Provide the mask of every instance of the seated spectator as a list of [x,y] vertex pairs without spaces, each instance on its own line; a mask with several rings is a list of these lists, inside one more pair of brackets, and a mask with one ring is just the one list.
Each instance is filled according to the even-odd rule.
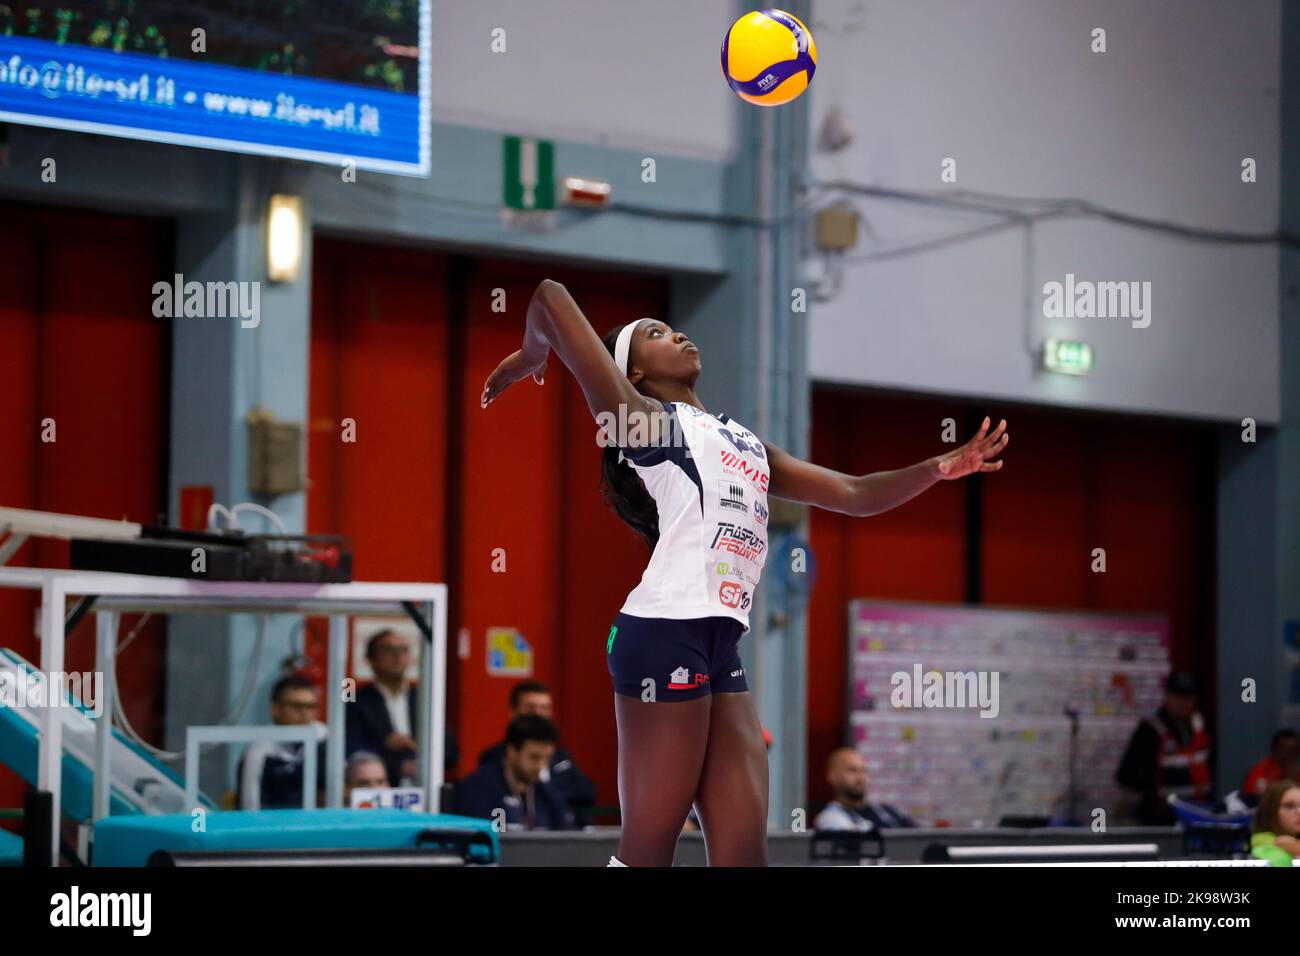
[[1251,832],[1252,855],[1260,859],[1264,859],[1276,866],[1291,866],[1293,858],[1300,854],[1300,784],[1293,780],[1286,779],[1271,784],[1263,794],[1252,819]]
[[[347,743],[346,750],[348,755],[364,750],[376,754],[383,760],[388,779],[394,786],[419,785],[416,733],[418,706],[416,688],[406,686],[405,677],[411,654],[407,639],[397,632],[386,629],[373,634],[367,643],[366,656],[375,676],[374,682],[358,691],[356,700],[346,706]],[[444,769],[451,770],[459,761],[458,747],[449,730],[444,737]]]
[[865,758],[853,748],[843,747],[833,752],[828,761],[827,780],[835,794],[834,799],[815,817],[814,826],[815,830],[846,830],[869,831],[879,828],[917,827],[916,822],[889,804],[869,803],[867,797],[869,780]]
[[[302,744],[297,742],[259,743],[248,744],[239,763],[237,776],[239,782],[236,808],[243,810],[302,807],[304,803],[303,777],[304,755]],[[317,792],[324,788],[326,726],[315,719],[319,703],[316,687],[311,681],[295,675],[279,679],[271,690],[271,720],[277,726],[313,726],[317,741]]]
[[491,819],[503,813],[507,828],[566,830],[575,828],[573,818],[564,801],[550,785],[540,779],[542,772],[552,760],[558,739],[558,730],[549,719],[533,714],[525,714],[514,718],[507,728],[504,755],[502,762],[486,762],[456,786],[455,812],[461,815]]
[[[591,811],[596,799],[595,784],[579,770],[568,752],[557,743],[554,754],[548,767],[543,768],[540,779],[551,786],[563,800],[575,819],[575,825],[580,828],[589,824]],[[553,720],[553,700],[549,689],[543,683],[526,681],[517,684],[512,688],[510,701],[512,716],[533,714]],[[506,745],[504,741],[485,749],[479,756],[479,767],[492,763],[501,763],[504,759]]]
[[389,788],[389,783],[383,761],[376,754],[366,751],[357,751],[348,758],[345,773],[344,796],[344,805],[350,807],[352,791],[356,789]]
[[1269,754],[1256,763],[1249,772],[1242,790],[1242,795],[1261,796],[1271,784],[1284,779],[1297,779],[1297,758],[1300,758],[1300,739],[1294,729],[1280,729],[1273,735]]

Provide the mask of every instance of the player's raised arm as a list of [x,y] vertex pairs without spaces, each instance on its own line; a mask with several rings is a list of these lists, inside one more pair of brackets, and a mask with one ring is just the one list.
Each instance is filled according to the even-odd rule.
[[855,476],[828,469],[797,458],[774,445],[764,442],[771,473],[769,493],[774,496],[854,516],[870,516],[892,509],[925,491],[938,481],[956,479],[978,472],[1000,471],[1003,462],[994,460],[1007,446],[1009,439],[1004,419],[990,435],[987,416],[975,437],[954,451],[939,455],[902,469]]
[[523,347],[500,363],[487,379],[481,399],[481,406],[485,408],[500,394],[516,382],[531,374],[540,385],[543,379],[550,350],[554,350],[579,381],[593,418],[605,412],[618,416],[621,407],[629,414],[633,412],[655,413],[661,410],[659,405],[637,391],[625,374],[621,373],[589,322],[565,287],[547,278],[539,284],[528,306]]

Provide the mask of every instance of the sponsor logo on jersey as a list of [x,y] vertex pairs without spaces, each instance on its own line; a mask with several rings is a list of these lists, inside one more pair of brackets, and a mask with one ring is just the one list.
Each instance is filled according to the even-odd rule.
[[742,454],[750,454],[759,459],[766,459],[766,453],[764,445],[754,435],[733,422],[727,427],[718,428],[719,432]]
[[738,474],[743,476],[758,490],[765,494],[768,492],[769,477],[767,472],[759,466],[756,461],[752,461],[724,449],[721,453],[721,463],[724,470],[732,474]]
[[714,538],[710,547],[716,551],[724,551],[734,554],[739,558],[747,560],[755,560],[765,552],[766,542],[762,535],[749,528],[729,522],[718,522]]
[[760,499],[756,499],[753,508],[753,513],[756,520],[761,526],[766,526],[768,521],[769,513],[768,509],[764,501]]
[[737,582],[726,581],[721,584],[719,592],[719,599],[723,605],[732,608],[747,609],[751,602],[750,594]]
[[733,670],[730,674],[731,677],[737,677],[742,676],[744,672],[742,667],[741,669]]
[[749,508],[745,501],[745,490],[743,485],[738,482],[719,480],[719,504],[725,510],[733,510],[748,514]]
[[739,564],[733,564],[723,561],[715,562],[714,570],[718,575],[732,577],[747,583],[752,587],[756,587],[758,583],[758,578],[748,573],[748,568]]
[[688,668],[678,667],[670,674],[668,689],[690,690],[707,683],[709,679],[709,675],[697,672],[693,676]]

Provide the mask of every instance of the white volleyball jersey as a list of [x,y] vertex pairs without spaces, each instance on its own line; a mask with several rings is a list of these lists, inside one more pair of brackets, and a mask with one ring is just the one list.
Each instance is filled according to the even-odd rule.
[[748,631],[748,614],[766,557],[768,512],[767,499],[770,471],[764,446],[754,434],[725,415],[713,416],[683,402],[661,402],[668,418],[660,443],[654,447],[621,450],[657,504],[659,538],[640,583],[628,596],[621,611],[633,616],[678,619],[725,616],[739,620]]

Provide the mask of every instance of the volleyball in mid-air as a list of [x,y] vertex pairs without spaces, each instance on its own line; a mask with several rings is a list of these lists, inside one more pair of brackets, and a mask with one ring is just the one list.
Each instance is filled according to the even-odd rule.
[[763,106],[781,105],[798,97],[810,84],[816,65],[816,45],[808,28],[793,15],[777,9],[749,12],[735,21],[724,36],[721,51],[721,63],[724,76],[731,88],[746,101]]

